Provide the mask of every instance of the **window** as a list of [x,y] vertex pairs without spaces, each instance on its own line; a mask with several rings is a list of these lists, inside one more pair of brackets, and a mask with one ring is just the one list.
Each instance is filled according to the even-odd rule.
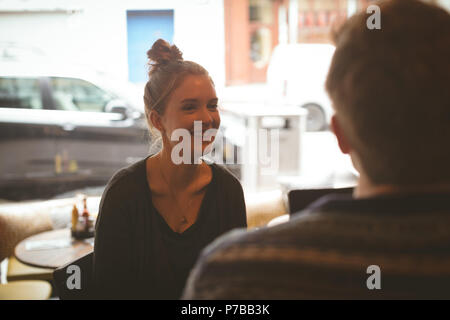
[[265,67],[268,63],[270,59],[270,55],[272,50],[272,45],[271,30],[266,27],[261,27],[251,34],[250,41],[250,57],[256,67],[259,68]]
[[54,77],[50,79],[56,108],[60,110],[79,111],[104,112],[103,111],[108,102],[114,98],[112,95],[92,84],[83,80],[72,78],[66,78]]
[[38,79],[32,78],[24,78],[2,77],[0,80],[0,108],[18,108],[41,109],[43,108],[40,90],[39,83]]

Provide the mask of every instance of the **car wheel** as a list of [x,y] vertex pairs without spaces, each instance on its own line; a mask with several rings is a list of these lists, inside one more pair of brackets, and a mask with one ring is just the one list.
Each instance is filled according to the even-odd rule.
[[306,131],[320,131],[325,129],[326,127],[326,120],[325,113],[322,108],[322,107],[316,104],[307,104],[301,107],[303,107],[308,112],[307,116],[306,125]]

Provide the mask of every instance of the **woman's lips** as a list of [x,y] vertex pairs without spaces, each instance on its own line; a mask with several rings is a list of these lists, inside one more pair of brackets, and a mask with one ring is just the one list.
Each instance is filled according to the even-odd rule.
[[209,129],[196,133],[194,131],[190,131],[192,137],[196,138],[200,138],[204,143],[209,142],[211,142],[215,140],[215,135],[217,135],[213,132],[211,132],[207,134],[205,134]]
[[213,128],[210,128],[208,129],[197,132],[196,132],[193,130],[188,131],[193,135],[197,135],[200,136],[205,134],[205,132]]

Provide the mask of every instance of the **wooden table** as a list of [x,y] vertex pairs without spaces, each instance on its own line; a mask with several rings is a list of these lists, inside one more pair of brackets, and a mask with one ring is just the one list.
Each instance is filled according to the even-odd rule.
[[[15,255],[18,260],[23,263],[35,267],[55,269],[71,262],[93,251],[93,238],[82,240],[74,240],[71,236],[70,229],[59,229],[34,235],[23,240],[15,247]],[[34,250],[27,250],[27,242],[39,241],[37,240],[63,240],[70,241],[70,246],[62,248],[54,248]]]

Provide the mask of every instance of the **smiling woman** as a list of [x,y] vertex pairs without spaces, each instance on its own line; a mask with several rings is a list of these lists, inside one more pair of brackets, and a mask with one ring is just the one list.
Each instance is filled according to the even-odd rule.
[[[153,126],[159,130],[162,134],[163,143],[167,145],[171,145],[171,150],[179,141],[180,131],[190,132],[191,139],[187,141],[181,141],[181,143],[190,147],[189,151],[190,156],[186,157],[186,163],[196,163],[195,155],[201,156],[206,147],[212,142],[202,138],[203,134],[208,130],[213,129],[218,130],[220,123],[220,117],[217,108],[217,97],[213,86],[209,78],[204,75],[187,75],[184,80],[173,92],[168,100],[167,105],[163,114],[153,111],[150,112],[150,120]],[[171,155],[172,163],[177,154],[172,151]],[[200,150],[194,150],[196,145],[201,146]],[[185,152],[187,148],[182,148],[181,153]],[[195,125],[196,120],[202,126]],[[179,156],[185,156],[183,153]],[[194,141],[197,139],[201,141]]]
[[[147,53],[150,60],[149,80],[145,87],[144,98],[147,121],[151,131],[160,135],[161,147],[159,151],[118,172],[110,181],[103,194],[96,226],[96,238],[94,252],[94,280],[98,298],[179,299],[190,271],[202,249],[220,235],[236,227],[246,227],[246,211],[242,187],[237,179],[223,167],[211,162],[195,161],[214,140],[204,137],[211,131],[220,127],[220,116],[217,107],[218,100],[212,80],[206,70],[195,62],[184,61],[178,48],[161,39],[156,41]],[[174,161],[173,152],[180,139],[173,139],[181,129],[189,133],[189,151],[185,147],[182,152],[190,152],[189,160],[182,163]]]

